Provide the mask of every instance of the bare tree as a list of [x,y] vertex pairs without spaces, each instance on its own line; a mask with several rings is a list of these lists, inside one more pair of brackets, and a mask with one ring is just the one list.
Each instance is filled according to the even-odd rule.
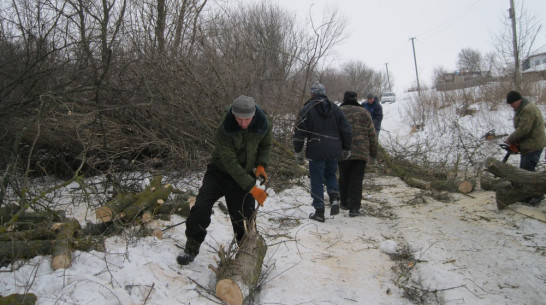
[[457,67],[460,71],[465,72],[478,72],[483,70],[483,59],[482,55],[479,50],[474,50],[469,48],[465,48],[460,51],[458,55]]
[[[519,82],[521,71],[516,70],[516,62],[529,56],[536,38],[540,32],[541,28],[540,20],[536,16],[532,15],[525,10],[522,2],[519,7],[507,11],[507,15],[502,20],[504,27],[493,38],[493,42],[495,46],[499,59],[503,66],[502,70],[510,71],[512,81],[516,87],[520,86]],[[516,35],[513,34],[511,16],[516,24]],[[514,50],[514,45],[517,45],[517,50]],[[512,38],[516,36],[516,41]],[[516,59],[513,55],[516,54]]]

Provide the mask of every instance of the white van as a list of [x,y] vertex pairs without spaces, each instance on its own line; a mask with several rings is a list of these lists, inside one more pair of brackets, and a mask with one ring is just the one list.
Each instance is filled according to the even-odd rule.
[[393,92],[385,92],[382,94],[381,103],[394,103],[396,100],[396,94]]

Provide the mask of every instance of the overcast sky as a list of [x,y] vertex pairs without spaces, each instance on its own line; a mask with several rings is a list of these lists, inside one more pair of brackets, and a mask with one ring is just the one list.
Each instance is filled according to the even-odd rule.
[[[387,67],[396,92],[402,91],[416,83],[416,77],[411,38],[414,37],[415,50],[420,84],[430,84],[434,67],[442,66],[451,71],[456,69],[457,56],[461,49],[470,48],[485,53],[495,51],[492,37],[500,32],[504,27],[503,22],[510,6],[510,0],[328,0],[268,0],[295,13],[302,18],[308,17],[310,13],[320,19],[324,10],[337,8],[347,20],[346,34],[350,36],[344,43],[336,48],[336,58],[341,61],[358,60],[375,69],[386,72]],[[534,45],[534,49],[546,44],[546,0],[516,0],[516,5],[523,3],[524,8],[542,24],[542,29]]]

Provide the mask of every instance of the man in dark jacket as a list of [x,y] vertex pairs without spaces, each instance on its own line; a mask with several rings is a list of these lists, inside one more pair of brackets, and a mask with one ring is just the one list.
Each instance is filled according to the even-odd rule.
[[311,87],[311,98],[305,104],[298,115],[296,123],[293,141],[294,148],[298,162],[303,163],[302,149],[306,141],[307,145],[305,155],[309,162],[312,204],[315,210],[309,217],[320,222],[324,222],[324,183],[326,183],[327,190],[331,203],[331,215],[339,214],[339,188],[336,176],[338,158],[346,159],[350,155],[351,145],[351,128],[342,111],[326,97],[324,86],[317,81]]
[[[520,92],[514,91],[510,91],[507,95],[507,103],[512,107],[515,112],[514,121],[514,125],[515,131],[511,133],[505,141],[507,145],[517,144],[521,153],[520,168],[530,171],[534,171],[540,159],[544,147],[546,147],[546,138],[543,114],[538,107],[521,96]],[[527,199],[531,205],[538,205],[544,197],[544,195]]]
[[340,108],[344,113],[352,128],[352,145],[350,157],[346,160],[339,161],[339,184],[341,201],[340,204],[342,209],[349,209],[349,216],[354,217],[360,215],[360,211],[362,196],[363,179],[367,163],[373,158],[377,157],[378,146],[376,134],[370,113],[363,108],[357,101],[357,93],[353,91],[345,91],[343,102]]
[[267,197],[265,191],[256,186],[256,179],[261,178],[264,183],[267,178],[265,170],[268,164],[271,147],[272,135],[271,131],[272,127],[270,120],[263,110],[255,104],[253,98],[242,95],[235,99],[225,115],[223,121],[217,129],[215,137],[216,141],[212,156],[212,161],[207,168],[195,204],[191,209],[190,214],[187,220],[185,232],[187,239],[184,251],[178,255],[177,262],[182,265],[186,265],[193,261],[199,251],[200,246],[207,234],[206,230],[211,221],[211,214],[214,203],[224,195],[237,243],[241,242],[245,233],[244,223],[250,218],[255,210],[255,199],[262,206]]
[[368,110],[370,112],[376,132],[376,134],[377,138],[378,138],[381,127],[381,123],[383,118],[383,114],[382,107],[380,103],[375,95],[371,93],[370,92],[367,96],[367,102],[363,102],[362,106]]

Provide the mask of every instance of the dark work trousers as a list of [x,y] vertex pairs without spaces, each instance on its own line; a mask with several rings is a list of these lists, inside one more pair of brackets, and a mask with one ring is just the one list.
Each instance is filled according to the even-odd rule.
[[521,155],[520,164],[520,168],[523,169],[530,171],[535,171],[537,165],[540,159],[540,156],[542,152],[542,149],[540,150],[524,154]]
[[366,165],[366,161],[362,160],[345,160],[339,162],[339,179],[340,201],[341,205],[347,206],[351,210],[359,210],[361,206],[362,194],[363,184],[362,186]]
[[218,172],[213,165],[209,164],[195,203],[190,212],[190,216],[187,218],[185,235],[188,239],[192,239],[201,244],[204,240],[207,233],[206,229],[211,224],[211,214],[214,203],[223,196],[225,196],[227,206],[234,232],[238,243],[241,241],[245,233],[244,224],[244,220],[251,217],[255,209],[255,200],[251,194],[241,188],[231,176]]

